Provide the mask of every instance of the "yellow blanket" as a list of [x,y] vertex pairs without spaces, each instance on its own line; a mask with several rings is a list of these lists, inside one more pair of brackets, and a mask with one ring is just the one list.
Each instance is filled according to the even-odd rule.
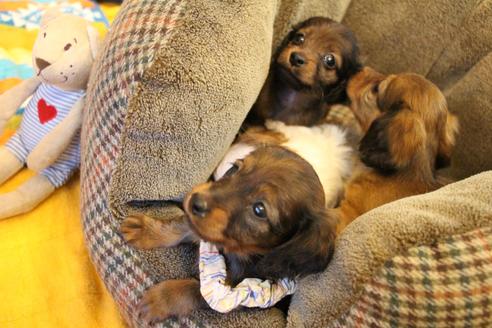
[[[83,238],[79,207],[79,176],[72,178],[69,183],[58,190],[37,208],[28,214],[0,221],[0,327],[120,327],[124,327],[124,322],[120,316],[114,302],[97,275],[89,257]],[[0,54],[21,64],[30,60],[29,50],[33,43],[36,31],[23,30],[8,26],[0,26]],[[0,193],[8,192],[32,176],[32,172],[25,170],[0,187]],[[4,135],[0,135],[0,145],[4,143],[20,120],[20,116],[13,119]],[[19,82],[18,78],[0,80],[0,93]],[[118,8],[109,6],[103,9],[112,17]],[[17,6],[17,2],[11,2],[12,6]]]
[[[120,317],[115,304],[103,285],[90,261],[83,237],[79,211],[79,180],[77,176],[54,193],[51,197],[30,213],[0,222],[0,294],[2,298],[0,302],[0,327],[123,327],[124,323]],[[0,188],[0,193],[11,190],[31,176],[31,172],[25,170]]]

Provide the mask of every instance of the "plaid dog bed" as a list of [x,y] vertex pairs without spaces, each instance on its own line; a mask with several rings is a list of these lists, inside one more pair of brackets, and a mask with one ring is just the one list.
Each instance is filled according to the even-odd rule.
[[441,242],[427,246],[415,247],[387,262],[366,285],[358,301],[338,320],[332,323],[329,327],[448,327],[452,326],[475,327],[487,327],[491,325],[492,302],[492,228],[474,230],[465,234],[450,237]]
[[[143,265],[138,254],[123,241],[118,233],[118,222],[111,213],[108,204],[110,179],[119,151],[119,142],[129,99],[137,86],[146,68],[150,66],[160,43],[165,42],[178,20],[183,8],[181,0],[159,1],[146,0],[142,1],[125,1],[107,36],[101,58],[94,69],[88,92],[85,123],[83,129],[82,142],[83,156],[86,160],[82,162],[81,170],[82,208],[84,229],[92,260],[120,308],[127,322],[136,326],[141,324],[133,310],[143,291],[154,283],[153,279],[142,269]],[[170,321],[165,327],[179,327],[177,323]]]
[[[351,238],[345,242],[345,259],[355,255],[367,267],[350,270],[343,258],[336,257],[324,274],[306,279],[295,294],[286,319],[278,310],[234,311],[224,316],[210,311],[198,311],[189,318],[162,322],[160,327],[201,326],[296,327],[306,325],[311,327],[342,326],[433,326],[450,324],[461,326],[486,324],[491,299],[488,295],[491,281],[490,261],[485,251],[490,245],[490,229],[475,229],[492,224],[492,211],[488,206],[492,193],[485,183],[491,180],[491,172],[480,177],[432,196],[410,199],[421,206],[415,212],[415,226],[424,229],[411,235],[394,230],[402,235],[384,234],[385,239],[410,237],[377,261],[365,256],[374,248],[386,249],[384,243],[364,245],[365,249],[354,249],[354,245],[368,229],[367,218],[361,217],[353,224]],[[168,124],[162,117],[153,116],[146,106],[164,107],[170,103],[189,100],[183,98],[163,99],[156,106],[140,98],[138,112],[132,100],[139,91],[151,96],[164,92],[157,76],[151,75],[166,65],[180,65],[179,59],[155,61],[158,56],[167,57],[160,52],[164,45],[184,36],[176,33],[187,18],[197,15],[205,20],[210,16],[199,16],[198,4],[210,4],[204,1],[190,2],[184,0],[130,0],[125,2],[108,36],[100,59],[94,70],[89,89],[82,138],[82,209],[85,234],[94,263],[129,324],[143,327],[136,314],[136,306],[144,290],[164,277],[173,278],[192,275],[195,262],[193,249],[164,250],[160,253],[140,252],[126,245],[118,233],[119,221],[125,214],[121,206],[115,206],[114,181],[120,178],[120,186],[129,190],[163,180],[169,169],[153,163],[161,163],[165,152],[157,152],[152,146],[171,137],[153,130],[140,131],[133,129],[134,122],[127,120],[128,106],[133,109],[134,118],[146,118],[148,123]],[[347,9],[349,22],[360,22],[352,17],[365,12],[365,1],[324,1],[286,2],[276,5],[246,1],[240,2],[225,2],[216,5],[230,6],[229,23],[241,17],[234,11],[240,4],[249,8],[264,7],[263,20],[275,25],[275,30],[285,32],[289,19],[293,23],[313,14],[328,14],[340,20]],[[206,79],[228,78],[232,73],[221,66],[216,72],[188,71],[178,81],[197,111],[217,101],[217,86]],[[460,187],[465,189],[482,203],[461,205],[467,212],[471,208],[480,215],[480,221],[469,221],[467,216],[452,220],[436,210],[442,202],[438,195],[459,194]],[[492,91],[483,77],[490,73],[490,61],[480,61],[464,79],[466,83],[456,84],[450,97],[450,104],[457,104],[458,99],[470,99],[469,87],[489,95]],[[128,145],[121,142],[124,135],[144,145],[135,160],[150,157],[148,166],[132,172],[134,184],[123,184],[128,167],[116,167]],[[477,166],[458,173],[466,176],[490,168],[487,157],[476,149]],[[328,120],[349,125],[351,118],[344,108],[332,112]],[[227,26],[211,21],[199,21],[200,25],[207,25],[218,36],[222,35]],[[265,23],[263,35],[251,35],[256,42],[271,41],[272,28]],[[407,213],[394,204],[392,214],[404,222]],[[196,100],[193,95],[203,91],[203,84],[210,96]],[[465,109],[477,112],[480,102],[470,102]],[[140,199],[134,201],[153,205],[157,197]],[[426,62],[418,61],[419,65],[431,65],[432,56],[421,56]],[[200,45],[209,48],[213,38],[203,38]],[[152,185],[148,194],[159,195],[162,190]],[[358,26],[360,35],[377,32]],[[274,14],[278,8],[290,19]],[[190,51],[188,57],[201,60],[197,54]],[[165,85],[170,90],[181,90],[175,85]],[[247,101],[240,97],[241,107],[247,107]],[[238,83],[236,93],[246,92]],[[485,115],[469,115],[488,121]],[[273,46],[279,41],[278,33],[273,38]],[[231,122],[238,119],[229,113]],[[439,3],[431,6],[452,6]],[[433,54],[445,53],[433,49]],[[425,245],[409,248],[405,245]],[[263,62],[265,73],[269,67]],[[175,123],[184,117],[175,117]],[[196,144],[204,141],[196,138]]]

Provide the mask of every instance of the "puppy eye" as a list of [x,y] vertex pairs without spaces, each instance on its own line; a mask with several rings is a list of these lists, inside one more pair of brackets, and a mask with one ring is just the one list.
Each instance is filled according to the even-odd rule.
[[71,43],[67,43],[64,48],[65,51],[68,51],[71,47],[72,46]]
[[43,33],[43,38],[46,38],[46,32]]
[[296,45],[300,45],[304,43],[305,39],[304,35],[301,33],[296,33],[293,37],[291,41]]
[[336,60],[334,55],[332,54],[328,54],[323,57],[323,62],[326,68],[331,69],[335,68],[336,66]]
[[224,175],[224,177],[230,176],[237,172],[239,170],[239,166],[237,164],[233,164],[226,172]]
[[267,214],[266,215],[266,210],[264,204],[261,202],[257,202],[253,204],[253,210],[255,215],[260,218],[266,218]]

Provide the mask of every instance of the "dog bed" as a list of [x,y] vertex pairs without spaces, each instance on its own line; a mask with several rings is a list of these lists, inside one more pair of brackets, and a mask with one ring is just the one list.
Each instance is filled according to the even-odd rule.
[[207,179],[229,146],[267,76],[271,54],[292,25],[313,15],[324,15],[347,24],[357,35],[367,64],[383,72],[413,71],[427,76],[445,90],[450,110],[459,116],[462,126],[452,164],[446,173],[457,179],[468,178],[429,194],[404,199],[371,211],[354,221],[339,238],[334,258],[325,272],[303,279],[286,316],[277,309],[234,311],[224,315],[208,310],[197,311],[187,318],[166,320],[160,326],[262,327],[385,326],[470,325],[486,322],[492,307],[492,259],[488,251],[492,245],[492,176],[491,137],[492,111],[489,96],[492,92],[492,33],[489,28],[492,15],[492,1],[432,2],[421,0],[364,0],[243,1],[224,2],[173,0],[125,1],[108,35],[100,58],[92,73],[83,128],[82,203],[84,230],[93,262],[129,324],[142,327],[136,312],[136,306],[144,290],[158,281],[197,275],[196,249],[191,246],[140,252],[125,244],[118,232],[119,224],[126,214],[139,211],[157,214],[169,221],[181,213],[176,204],[190,187]]

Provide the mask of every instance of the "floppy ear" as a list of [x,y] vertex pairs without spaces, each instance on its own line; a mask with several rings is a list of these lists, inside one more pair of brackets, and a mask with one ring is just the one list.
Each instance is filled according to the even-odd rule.
[[47,24],[50,21],[54,19],[62,14],[57,8],[52,8],[45,11],[42,16],[40,24],[43,29]]
[[95,28],[91,25],[87,25],[87,28],[89,43],[92,55],[92,58],[95,59],[99,50],[101,42],[97,29]]
[[423,123],[417,116],[402,103],[397,103],[391,107],[389,111],[372,123],[367,133],[361,141],[359,148],[361,159],[365,165],[378,169],[382,173],[391,173],[398,169],[408,166],[412,160],[418,155],[423,155],[419,152],[425,147],[426,133]]
[[297,277],[301,277],[306,275],[323,271],[326,267],[331,259],[334,251],[336,224],[335,218],[331,216],[324,210],[317,214],[311,215],[307,214],[302,220],[302,224],[298,231],[291,239],[277,247],[263,257],[257,265],[260,274],[265,277],[271,279],[278,279],[284,277],[293,279]]
[[333,84],[326,86],[323,92],[324,100],[328,105],[340,103],[344,104],[348,103],[348,97],[346,92],[349,79],[358,72],[362,69],[362,65],[359,60],[358,47],[356,43],[353,43],[353,48],[351,53],[345,53],[343,56],[344,59],[343,64],[339,71],[337,73],[340,80],[336,82],[335,88]]
[[339,104],[343,104],[347,103],[348,97],[346,93],[346,89],[348,80],[344,78],[342,80],[335,82],[335,85],[331,84],[326,86],[323,90],[323,98],[324,102],[328,105]]
[[360,158],[363,163],[368,166],[374,168],[383,173],[391,173],[396,170],[396,168],[390,152],[387,128],[393,116],[391,113],[387,113],[374,120],[360,142],[359,149]]
[[449,166],[450,162],[451,154],[453,148],[455,144],[455,138],[459,130],[459,124],[458,119],[453,115],[447,112],[447,116],[444,128],[439,138],[439,142],[436,160],[435,164],[435,168],[438,169],[443,168]]

